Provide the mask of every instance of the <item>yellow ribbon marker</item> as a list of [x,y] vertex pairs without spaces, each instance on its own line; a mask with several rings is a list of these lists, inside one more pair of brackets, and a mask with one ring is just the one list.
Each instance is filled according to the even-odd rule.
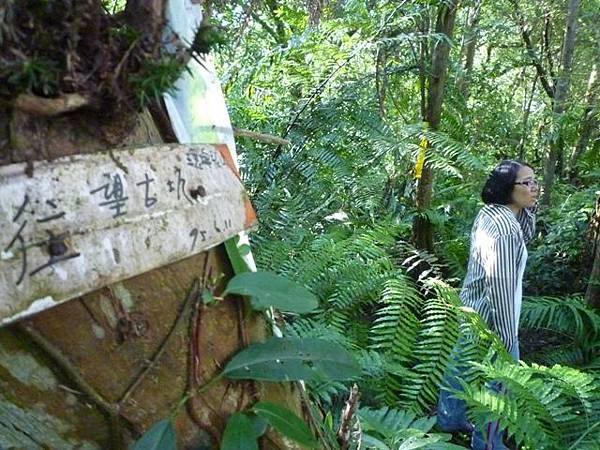
[[420,179],[422,175],[422,172],[425,160],[426,152],[427,146],[428,148],[429,143],[426,137],[423,137],[420,142],[419,152],[416,163],[415,168],[415,179]]

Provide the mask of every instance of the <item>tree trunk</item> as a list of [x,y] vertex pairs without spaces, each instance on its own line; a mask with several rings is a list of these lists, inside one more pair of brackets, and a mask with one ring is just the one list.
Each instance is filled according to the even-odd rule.
[[[435,131],[439,128],[444,89],[449,58],[450,46],[449,42],[452,38],[458,4],[458,0],[452,0],[447,3],[443,3],[439,8],[436,21],[436,33],[444,34],[448,40],[440,40],[433,49],[431,73],[428,79],[428,89],[426,113],[423,119],[431,130]],[[426,161],[420,178],[417,185],[416,202],[418,213],[413,224],[413,238],[416,248],[433,251],[433,226],[424,214],[431,204],[433,183],[433,174],[430,164]]]
[[577,171],[576,166],[579,159],[584,153],[594,132],[598,126],[598,108],[596,104],[598,99],[598,90],[600,86],[598,74],[598,65],[595,63],[589,76],[585,99],[586,105],[582,115],[579,137],[570,157],[568,168],[569,179],[574,180],[577,175]]
[[522,38],[528,55],[531,60],[531,64],[535,67],[540,82],[544,90],[550,99],[553,99],[555,94],[555,86],[551,84],[553,79],[548,74],[542,63],[542,59],[537,53],[531,39],[531,32],[530,28],[526,22],[520,7],[518,0],[510,0],[515,10]]
[[566,102],[569,94],[570,82],[577,27],[577,18],[580,4],[580,0],[570,0],[567,13],[567,25],[563,42],[563,47],[560,70],[554,91],[553,116],[554,123],[553,138],[551,139],[549,153],[544,174],[544,190],[542,200],[542,204],[549,205],[551,197],[551,193],[557,169],[557,162],[562,160],[564,151],[564,137],[562,131],[562,119],[564,115]]
[[[419,49],[419,79],[420,101],[420,107],[421,117],[426,117],[427,105],[427,87],[426,83],[427,79],[427,62],[429,58],[429,44],[427,39],[421,39]],[[420,31],[424,36],[428,34],[430,29],[430,22],[429,11],[421,18]]]
[[385,106],[388,83],[388,78],[386,69],[387,57],[386,49],[382,47],[379,47],[376,56],[376,89],[380,114],[382,118],[386,116],[386,104]]
[[587,304],[597,309],[600,309],[600,197],[599,197],[596,204],[596,209],[590,223],[590,233],[594,250],[594,260],[585,296]]
[[520,140],[518,146],[518,151],[519,159],[522,160],[524,156],[525,146],[525,142],[529,133],[528,126],[532,103],[535,93],[538,77],[537,72],[532,83],[529,99],[526,94],[523,103],[523,118],[521,134]]
[[462,48],[464,49],[464,71],[458,82],[458,87],[465,99],[468,98],[469,93],[470,81],[474,60],[475,52],[477,47],[478,29],[482,0],[476,0],[475,5],[469,8],[467,22],[465,32],[463,38]]

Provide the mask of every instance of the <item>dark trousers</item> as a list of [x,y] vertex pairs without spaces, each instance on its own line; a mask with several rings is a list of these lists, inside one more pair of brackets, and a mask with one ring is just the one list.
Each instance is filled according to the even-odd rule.
[[[444,432],[460,432],[471,433],[471,449],[476,450],[508,450],[503,441],[506,431],[501,429],[498,422],[488,422],[482,429],[478,429],[468,420],[466,402],[457,398],[443,387],[458,390],[463,390],[457,378],[467,369],[460,364],[461,346],[461,339],[459,342],[453,351],[452,357],[454,362],[447,371],[444,377],[443,385],[438,402],[437,415],[437,424]],[[492,382],[487,386],[495,392],[502,392],[503,388],[500,383]],[[517,350],[512,353],[515,360],[519,360],[518,344]]]

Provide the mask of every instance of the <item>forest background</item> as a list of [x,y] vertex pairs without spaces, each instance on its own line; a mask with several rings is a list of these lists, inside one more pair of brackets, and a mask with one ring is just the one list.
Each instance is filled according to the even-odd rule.
[[[250,1],[214,2],[207,6],[222,42],[215,54],[232,120],[238,132],[241,171],[261,223],[250,239],[259,269],[273,271],[305,285],[320,298],[320,308],[310,315],[281,317],[285,335],[326,338],[344,346],[360,360],[363,374],[356,382],[361,393],[362,445],[368,448],[399,448],[410,440],[412,448],[451,448],[425,417],[433,414],[444,371],[459,332],[476,336],[465,358],[473,363],[465,378],[465,398],[475,422],[497,417],[507,427],[514,444],[529,448],[597,448],[600,441],[600,328],[598,280],[600,269],[597,196],[600,190],[600,135],[598,131],[598,63],[600,59],[600,1],[587,1],[403,1]],[[500,344],[475,315],[461,308],[457,293],[466,270],[470,226],[481,204],[479,193],[489,171],[503,158],[521,159],[531,163],[543,187],[535,240],[530,244],[521,328],[522,365],[511,364],[506,356],[492,360],[492,351],[502,352]],[[309,383],[309,392],[327,418],[321,435],[337,428],[349,383]],[[509,391],[502,401],[485,389],[485,381],[502,379]],[[262,133],[261,140],[243,138],[246,129]]]

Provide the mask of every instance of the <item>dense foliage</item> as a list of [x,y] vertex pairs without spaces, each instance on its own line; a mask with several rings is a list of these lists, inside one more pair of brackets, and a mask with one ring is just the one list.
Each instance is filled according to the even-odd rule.
[[[304,316],[286,315],[286,335],[327,338],[344,346],[360,359],[363,373],[357,381],[362,395],[363,447],[394,448],[417,431],[422,448],[442,448],[449,443],[430,432],[433,421],[410,425],[416,418],[433,414],[444,371],[459,334],[470,334],[472,344],[464,356],[473,363],[465,378],[464,396],[476,423],[497,417],[517,444],[536,449],[595,448],[600,440],[599,316],[582,298],[589,280],[594,245],[587,231],[597,195],[600,160],[597,108],[598,84],[593,78],[600,55],[599,1],[582,2],[577,13],[578,29],[564,110],[557,109],[557,81],[565,71],[560,57],[568,13],[566,2],[469,1],[460,4],[453,33],[439,130],[431,129],[423,122],[432,51],[448,37],[435,31],[436,15],[445,2],[323,1],[223,2],[214,4],[213,18],[227,29],[227,43],[217,57],[234,126],[290,139],[290,146],[243,140],[238,144],[244,180],[259,215],[260,226],[251,239],[259,268],[280,273],[307,286],[319,299],[319,310]],[[542,179],[550,152],[559,149],[552,195],[539,212],[537,237],[530,246],[522,327],[530,330],[522,340],[523,364],[514,365],[478,316],[460,306],[457,290],[465,273],[471,223],[480,205],[479,192],[488,171],[503,157],[527,159]],[[313,399],[337,421],[349,386],[338,382],[308,383]],[[435,174],[432,201],[426,208],[416,208],[416,166],[424,141],[427,145],[426,162]],[[425,216],[435,229],[433,252],[413,247],[411,233],[416,216]],[[501,380],[509,389],[503,400],[483,387],[488,380]]]

